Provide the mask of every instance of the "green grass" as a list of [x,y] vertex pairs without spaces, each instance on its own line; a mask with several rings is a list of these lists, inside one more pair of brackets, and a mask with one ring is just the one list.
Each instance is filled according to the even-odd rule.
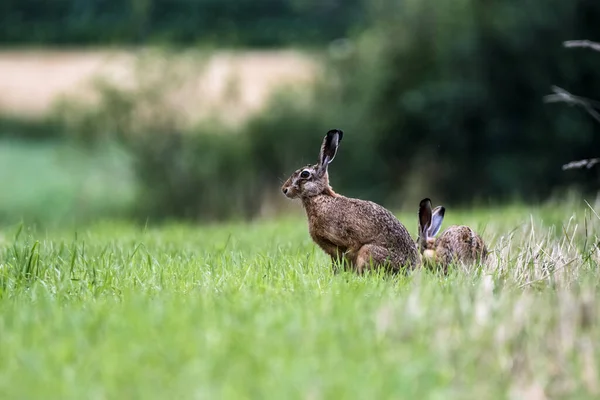
[[70,145],[63,141],[34,142],[12,139],[1,139],[0,144],[0,181],[2,185],[0,192],[0,222],[13,223],[19,221],[22,216],[26,217],[28,223],[41,223],[45,225],[53,225],[79,222],[105,215],[124,215],[132,206],[135,196],[135,186],[128,159],[125,154],[114,146],[91,150],[87,150]]
[[[477,227],[494,252],[487,266],[472,271],[454,271],[446,278],[421,270],[408,277],[393,279],[375,275],[332,274],[327,257],[309,240],[305,219],[299,217],[248,224],[201,226],[172,225],[148,228],[122,223],[100,223],[78,231],[43,231],[13,226],[0,230],[0,398],[89,399],[175,398],[370,399],[544,399],[598,398],[600,368],[598,295],[600,252],[597,247],[600,221],[582,201],[529,209],[520,207],[464,213],[448,209],[446,225],[463,221]],[[399,215],[414,236],[417,212]]]

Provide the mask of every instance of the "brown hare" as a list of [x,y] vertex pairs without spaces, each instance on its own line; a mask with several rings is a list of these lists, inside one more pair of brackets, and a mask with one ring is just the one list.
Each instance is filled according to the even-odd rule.
[[465,226],[450,226],[445,231],[440,234],[439,238],[435,238],[441,227],[445,212],[445,207],[439,206],[432,210],[431,205],[431,201],[428,197],[420,201],[419,214],[418,246],[423,258],[423,263],[428,266],[440,268],[446,274],[448,267],[451,263],[460,263],[467,266],[480,262],[484,262],[488,256],[488,251],[481,237],[469,227]]
[[308,165],[295,171],[282,186],[283,195],[291,199],[300,198],[308,219],[309,231],[312,238],[332,259],[334,270],[337,262],[345,262],[359,274],[371,267],[383,267],[389,272],[398,272],[403,267],[412,268],[419,264],[419,257],[416,245],[407,230],[393,214],[378,204],[368,201],[346,197],[334,192],[329,184],[328,173],[328,166],[333,160],[343,136],[342,130],[335,129],[328,131],[321,146],[318,163],[314,165]]

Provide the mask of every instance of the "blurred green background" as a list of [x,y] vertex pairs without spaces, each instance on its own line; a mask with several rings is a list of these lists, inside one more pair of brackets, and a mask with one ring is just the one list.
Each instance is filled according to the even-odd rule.
[[450,2],[427,0],[53,0],[3,0],[0,6],[0,224],[12,224],[21,220],[41,224],[81,223],[102,218],[128,218],[153,222],[175,219],[200,221],[263,217],[301,210],[284,199],[278,188],[297,167],[315,161],[322,136],[330,128],[344,129],[346,136],[330,172],[333,188],[344,194],[373,200],[395,209],[415,209],[419,199],[426,196],[454,208],[519,201],[539,202],[568,193],[596,194],[600,180],[600,168],[562,171],[563,163],[600,155],[600,126],[580,108],[542,102],[554,84],[584,97],[600,99],[600,52],[562,47],[565,40],[579,39],[600,40],[600,3],[596,0],[517,1],[513,0],[461,0]]

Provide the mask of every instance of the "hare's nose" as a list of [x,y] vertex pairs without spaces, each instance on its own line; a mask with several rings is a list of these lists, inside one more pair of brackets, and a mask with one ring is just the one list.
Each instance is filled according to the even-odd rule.
[[282,188],[283,193],[286,194],[287,194],[288,190],[288,188]]

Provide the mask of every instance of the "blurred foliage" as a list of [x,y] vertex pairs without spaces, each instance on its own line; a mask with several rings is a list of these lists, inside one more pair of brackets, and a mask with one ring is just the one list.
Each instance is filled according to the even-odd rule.
[[[600,144],[600,128],[584,111],[559,105],[544,105],[541,100],[555,83],[585,97],[600,98],[600,54],[563,48],[562,41],[574,38],[599,38],[600,2],[586,0],[534,2],[464,0],[441,4],[432,0],[404,1],[381,0],[371,4],[372,26],[335,58],[329,59],[330,72],[315,95],[315,108],[310,112],[299,112],[293,107],[270,113],[251,128],[256,148],[264,147],[255,157],[272,162],[261,166],[267,171],[291,171],[299,166],[301,157],[317,155],[318,137],[334,126],[348,132],[332,170],[332,181],[340,191],[397,206],[414,205],[417,199],[428,195],[452,205],[478,201],[505,201],[518,197],[529,200],[544,199],[569,185],[585,192],[598,190],[599,170],[562,172],[563,162],[596,155]],[[301,133],[302,129],[319,132],[309,138]]]
[[[162,97],[170,80],[152,81],[147,87],[130,91],[100,85],[102,104],[89,110],[65,107],[56,118],[66,124],[68,132],[81,134],[86,143],[92,138],[117,138],[133,154],[135,174],[139,184],[138,212],[140,216],[206,219],[253,216],[260,212],[263,200],[279,194],[279,185],[293,170],[316,160],[321,139],[328,129],[339,128],[347,132],[331,171],[331,181],[337,192],[369,199],[391,206],[414,208],[420,198],[427,196],[447,205],[460,205],[478,201],[543,200],[562,190],[598,191],[599,169],[563,172],[560,166],[569,161],[597,155],[600,144],[600,127],[580,109],[542,103],[554,83],[584,97],[600,98],[600,54],[561,47],[564,39],[599,39],[600,2],[589,0],[518,2],[514,0],[462,0],[454,2],[378,0],[367,3],[369,27],[347,41],[336,41],[324,58],[327,70],[314,88],[310,88],[312,102],[299,101],[294,93],[281,92],[266,110],[239,131],[208,123],[186,132],[177,122],[177,110]],[[285,28],[276,34],[285,37]]]
[[7,139],[29,140],[34,141],[54,139],[64,136],[64,124],[62,120],[52,117],[40,119],[26,119],[12,115],[0,115],[0,139]]
[[310,1],[288,0],[58,0],[47,1],[33,0],[3,0],[0,4],[0,44],[42,44],[63,45],[165,43],[184,45],[199,43],[233,46],[279,46],[285,44],[310,45],[321,44],[344,35],[363,20],[362,0],[314,0]]
[[150,62],[152,57],[165,60],[161,51],[141,61],[135,75],[137,79],[128,89],[108,81],[96,81],[99,103],[92,105],[67,99],[56,107],[53,120],[62,125],[63,133],[76,144],[93,149],[115,141],[127,150],[132,159],[131,165],[136,183],[137,195],[133,215],[142,219],[193,219],[200,220],[234,218],[250,218],[260,210],[262,197],[257,192],[254,163],[250,153],[247,136],[233,133],[217,123],[206,121],[191,129],[182,127],[177,103],[170,102],[170,94],[177,89],[176,79],[181,76],[181,72],[168,63]]
[[257,192],[258,184],[255,180],[253,160],[249,158],[246,139],[237,135],[217,135],[206,127],[206,131],[201,131],[195,134],[183,134],[179,132],[156,131],[131,146],[136,161],[134,167],[140,190],[136,215],[142,218],[162,219],[166,218],[204,220],[215,220],[237,218],[251,218],[260,210],[262,198],[261,194]]

